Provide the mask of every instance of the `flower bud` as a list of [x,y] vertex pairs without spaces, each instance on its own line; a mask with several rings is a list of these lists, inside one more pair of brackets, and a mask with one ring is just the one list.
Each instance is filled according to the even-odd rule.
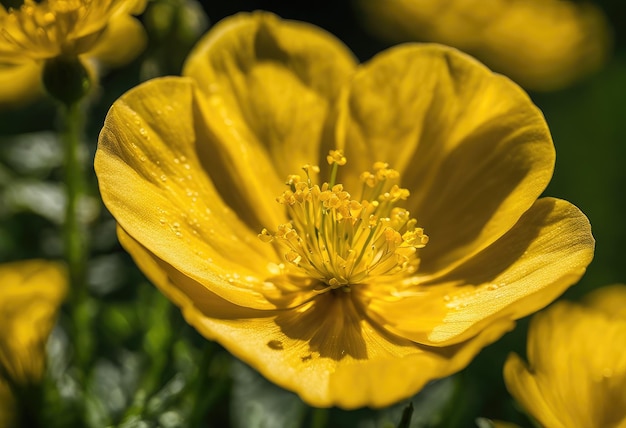
[[67,105],[77,102],[85,96],[89,91],[91,87],[91,78],[87,69],[78,57],[68,57],[61,56],[46,60],[42,75],[42,81],[45,89],[51,97],[60,101]]

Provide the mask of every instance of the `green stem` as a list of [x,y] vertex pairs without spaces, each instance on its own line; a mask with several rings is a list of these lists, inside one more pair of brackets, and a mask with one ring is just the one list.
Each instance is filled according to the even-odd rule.
[[92,327],[93,321],[93,312],[88,294],[86,280],[86,270],[88,254],[87,239],[87,229],[81,220],[79,209],[80,201],[84,194],[85,188],[85,179],[80,157],[80,141],[83,124],[83,117],[79,101],[64,105],[63,115],[64,121],[63,137],[64,151],[64,180],[66,196],[66,208],[63,232],[65,257],[68,265],[71,291],[69,303],[73,330],[73,339],[80,382],[84,381],[85,372],[89,364],[92,353],[93,343]]
[[84,231],[81,226],[78,211],[78,204],[84,189],[84,181],[82,168],[79,157],[80,143],[80,137],[82,118],[79,103],[75,103],[65,107],[65,128],[63,136],[64,144],[65,187],[67,200],[64,230],[65,253],[70,272],[70,279],[75,295],[85,291],[86,257],[86,245]]

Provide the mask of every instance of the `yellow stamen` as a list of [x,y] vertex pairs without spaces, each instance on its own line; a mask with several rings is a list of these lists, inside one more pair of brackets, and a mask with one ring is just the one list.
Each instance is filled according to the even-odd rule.
[[285,260],[303,274],[327,285],[316,290],[322,292],[364,283],[382,276],[408,275],[415,272],[419,263],[416,250],[425,246],[429,239],[407,210],[396,206],[397,202],[408,199],[409,191],[399,186],[399,173],[380,161],[374,164],[373,171],[361,174],[363,185],[361,199],[355,200],[342,184],[334,184],[337,166],[346,164],[346,159],[341,151],[331,151],[326,159],[333,167],[330,181],[315,185],[310,173],[318,172],[319,168],[305,165],[306,180],[297,175],[290,175],[287,180],[288,189],[276,200],[286,208],[291,222],[279,225],[275,234],[263,229],[259,236],[264,242],[274,242],[284,249]]

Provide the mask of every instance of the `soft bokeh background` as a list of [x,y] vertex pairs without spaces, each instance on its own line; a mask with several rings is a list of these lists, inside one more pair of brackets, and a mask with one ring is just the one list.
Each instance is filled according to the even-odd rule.
[[[87,404],[90,426],[118,425],[125,426],[185,426],[337,426],[380,427],[397,425],[406,402],[382,411],[319,411],[307,408],[295,396],[272,386],[216,345],[207,342],[186,325],[179,313],[142,276],[116,241],[113,220],[100,204],[91,165],[99,131],[110,104],[125,91],[150,77],[179,73],[186,52],[210,24],[241,10],[268,9],[283,17],[311,22],[337,35],[363,62],[391,44],[375,37],[364,29],[356,3],[345,1],[217,1],[203,4],[190,0],[158,0],[151,3],[142,18],[151,38],[147,51],[129,66],[103,76],[97,94],[90,101],[87,127],[84,132],[84,165],[90,171],[91,197],[84,202],[83,213],[92,230],[89,281],[95,322],[93,329],[95,351],[86,392],[77,386],[69,366],[73,350],[63,329],[69,318],[64,314],[49,343],[50,373],[46,383],[48,401],[57,405],[47,411],[51,426],[75,426],[78,420],[72,404],[83,399]],[[545,194],[566,199],[577,205],[590,219],[597,244],[595,258],[583,279],[566,293],[565,298],[576,299],[595,287],[626,281],[626,203],[623,194],[626,182],[626,4],[621,0],[598,0],[593,2],[604,10],[612,27],[613,45],[610,61],[598,72],[564,90],[529,94],[544,113],[552,132],[557,152],[555,175]],[[29,105],[0,111],[0,262],[39,257],[57,259],[63,257],[59,227],[63,219],[62,155],[55,129],[58,120],[54,104],[46,99]],[[503,386],[501,367],[510,350],[524,355],[527,320],[520,321],[516,330],[488,348],[463,373],[432,385],[414,400],[413,426],[471,426],[478,416],[514,421],[525,427],[530,423],[516,407]]]

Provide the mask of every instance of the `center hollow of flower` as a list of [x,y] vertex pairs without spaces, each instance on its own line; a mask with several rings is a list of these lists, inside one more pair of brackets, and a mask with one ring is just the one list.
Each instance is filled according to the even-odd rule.
[[425,247],[428,237],[407,210],[396,205],[409,197],[409,191],[399,186],[400,174],[386,163],[376,162],[371,171],[363,172],[360,176],[361,184],[360,197],[356,200],[344,188],[342,184],[335,183],[338,167],[346,164],[346,159],[341,151],[332,150],[326,158],[331,168],[330,180],[316,185],[313,175],[320,171],[318,167],[307,165],[303,167],[304,175],[290,175],[286,183],[290,188],[277,198],[277,202],[285,206],[290,222],[279,225],[274,233],[264,228],[258,236],[264,241],[276,243],[284,254],[285,260],[299,272],[324,284],[320,292],[336,289],[350,290],[351,286],[366,283],[378,277],[403,276],[415,272],[419,264],[417,249]]

